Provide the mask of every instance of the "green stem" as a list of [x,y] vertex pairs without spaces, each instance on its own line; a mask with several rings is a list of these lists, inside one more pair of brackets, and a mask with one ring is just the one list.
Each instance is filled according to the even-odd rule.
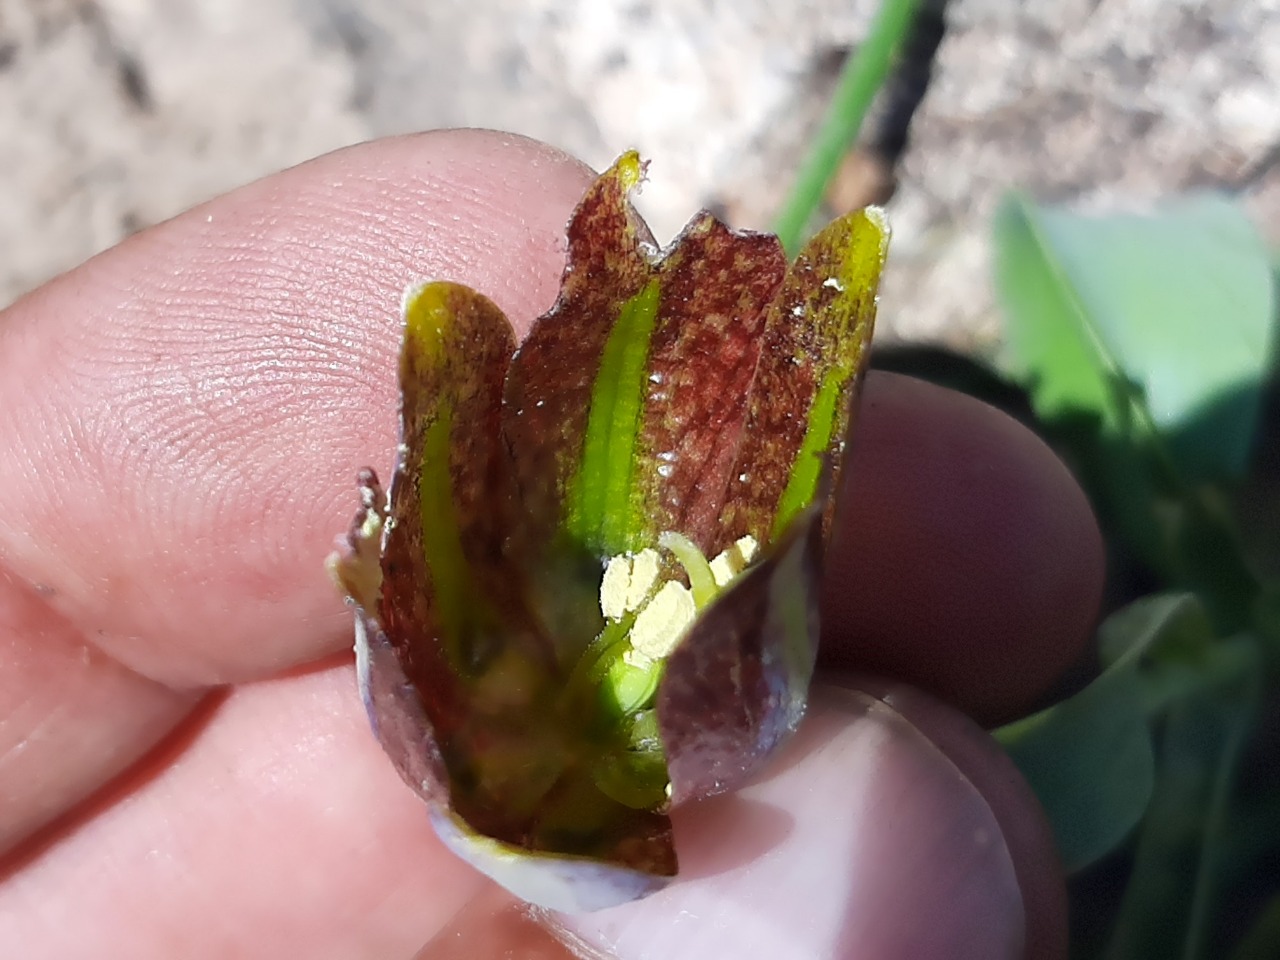
[[883,0],[867,38],[846,62],[823,122],[776,222],[775,229],[789,255],[794,256],[803,240],[806,229],[843,157],[857,136],[870,105],[890,72],[899,50],[912,25],[919,0]]

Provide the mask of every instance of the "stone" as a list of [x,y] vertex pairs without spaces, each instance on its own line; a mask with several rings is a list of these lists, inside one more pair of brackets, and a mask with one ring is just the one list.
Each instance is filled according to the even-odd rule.
[[[876,0],[746,0],[732,5],[704,0],[432,0],[0,0],[0,161],[7,197],[0,209],[0,305],[136,230],[242,183],[332,149],[377,136],[448,125],[500,127],[549,141],[601,168],[630,146],[655,160],[640,205],[660,240],[668,240],[698,206],[710,206],[739,226],[767,229],[820,118],[844,57],[866,35]],[[1093,208],[1130,207],[1188,189],[1236,192],[1271,243],[1280,246],[1280,14],[1278,0],[1068,0],[1054,4],[1013,4],[999,0],[952,0],[932,83],[913,123],[890,208],[896,235],[882,294],[882,336],[934,340],[987,354],[999,344],[999,319],[990,285],[989,217],[1007,189]],[[883,188],[874,165],[857,171],[873,192]]]

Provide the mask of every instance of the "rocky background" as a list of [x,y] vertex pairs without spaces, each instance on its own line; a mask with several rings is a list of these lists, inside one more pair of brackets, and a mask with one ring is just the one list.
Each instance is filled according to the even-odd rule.
[[[876,0],[202,0],[0,0],[0,306],[133,231],[263,174],[359,140],[442,125],[496,126],[548,140],[600,167],[631,145],[655,160],[641,203],[659,238],[669,238],[696,207],[711,205],[742,226],[767,227],[819,117],[841,62],[866,33]],[[946,11],[947,31],[896,173],[895,250],[882,311],[886,333],[985,350],[999,338],[990,289],[987,239],[991,211],[1006,190],[1017,187],[1041,198],[1099,206],[1139,204],[1171,192],[1208,188],[1240,193],[1263,234],[1280,247],[1280,0],[952,0]],[[854,196],[876,192],[877,167],[852,163],[845,179]]]

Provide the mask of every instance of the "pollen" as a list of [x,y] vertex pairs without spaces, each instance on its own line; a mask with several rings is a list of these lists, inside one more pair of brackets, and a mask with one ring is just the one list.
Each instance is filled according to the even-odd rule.
[[637,610],[648,597],[659,575],[659,556],[656,550],[647,548],[634,555],[629,554],[614,556],[608,561],[601,581],[600,602],[602,612],[608,619],[619,620],[626,614]]
[[697,609],[691,592],[681,582],[669,581],[662,586],[654,597],[640,612],[630,633],[631,646],[637,660],[652,662],[662,660],[673,650],[696,617]]
[[758,541],[749,534],[740,538],[731,546],[711,560],[710,567],[717,586],[724,588],[753,561],[758,551]]
[[649,596],[658,578],[660,558],[658,552],[651,548],[647,548],[634,555],[631,574],[626,597],[627,611],[637,610]]
[[656,690],[662,662],[672,653],[694,622],[700,609],[705,607],[755,560],[760,543],[751,535],[743,536],[709,562],[695,543],[682,533],[663,531],[657,545],[680,565],[688,579],[688,587],[678,579],[662,580],[663,560],[658,550],[650,548],[609,558],[600,585],[600,608],[607,619],[617,622],[633,616],[618,663],[610,669],[607,683],[624,712],[641,708]]

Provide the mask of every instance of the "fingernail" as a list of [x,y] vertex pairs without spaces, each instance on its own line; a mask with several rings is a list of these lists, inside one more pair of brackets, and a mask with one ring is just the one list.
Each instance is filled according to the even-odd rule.
[[629,960],[675,960],[732,957],[736,960],[934,960],[1021,958],[1025,933],[1024,909],[1011,857],[995,818],[985,799],[943,752],[886,703],[858,690],[816,690],[809,717],[767,778],[730,797],[716,798],[675,812],[680,881],[645,900],[593,914],[548,918],[582,954]]

